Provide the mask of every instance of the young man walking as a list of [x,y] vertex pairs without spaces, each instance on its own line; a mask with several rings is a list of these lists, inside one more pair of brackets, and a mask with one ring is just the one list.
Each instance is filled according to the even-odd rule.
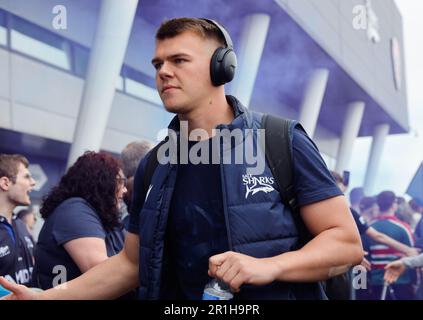
[[[141,163],[134,180],[133,208],[124,250],[118,255],[95,267],[77,279],[60,286],[63,290],[52,289],[39,294],[28,291],[21,287],[0,282],[14,292],[13,298],[70,299],[108,299],[117,297],[138,286],[140,299],[201,299],[204,288],[213,277],[230,286],[235,299],[321,299],[326,298],[318,282],[345,271],[351,266],[361,262],[363,254],[359,235],[342,192],[337,187],[313,143],[301,130],[291,127],[294,170],[295,192],[301,218],[313,238],[303,246],[299,245],[301,235],[295,224],[293,212],[282,203],[278,188],[268,164],[263,160],[262,170],[256,175],[249,172],[246,163],[228,162],[226,156],[234,155],[247,138],[257,139],[257,132],[260,127],[260,115],[250,112],[234,97],[226,96],[223,84],[232,79],[236,61],[229,36],[224,29],[211,20],[182,18],[170,20],[162,24],[156,35],[156,50],[152,63],[156,70],[156,86],[166,110],[177,114],[169,126],[169,141],[176,141],[176,151],[159,149],[157,153],[157,165],[147,187],[145,183],[151,151]],[[226,144],[216,140],[216,129],[241,132],[241,138]],[[207,161],[199,163],[193,160],[199,152]],[[258,159],[264,159],[263,151],[259,151]],[[221,153],[206,153],[211,149]],[[179,161],[165,162],[171,158]]]

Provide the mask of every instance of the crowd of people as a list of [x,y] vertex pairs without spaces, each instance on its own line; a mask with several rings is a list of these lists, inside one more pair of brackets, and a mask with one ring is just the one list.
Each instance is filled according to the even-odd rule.
[[[396,195],[391,191],[384,191],[372,197],[362,197],[359,202],[359,212],[363,212],[363,220],[368,226],[409,248],[402,248],[386,241],[379,241],[367,233],[362,236],[364,250],[368,253],[367,258],[370,262],[368,282],[368,290],[357,290],[357,296],[362,299],[380,299],[385,286],[390,285],[389,295],[386,299],[401,299],[406,300],[423,299],[421,278],[418,259],[422,248],[421,235],[423,224],[421,217],[423,207],[416,198],[406,202],[404,198]],[[365,212],[371,209],[372,213],[366,216]],[[399,264],[405,263],[403,270]]]
[[[385,283],[390,283],[398,298],[411,298],[417,281],[409,260],[401,260],[404,265],[390,264],[403,256],[415,256],[418,252],[411,229],[401,220],[411,217],[406,203],[388,191],[373,197],[356,196],[357,190],[352,190],[351,210],[344,194],[347,187],[339,177],[329,171],[315,144],[298,122],[268,117],[248,109],[236,97],[225,95],[224,84],[232,80],[236,66],[236,58],[228,32],[216,21],[194,18],[177,18],[163,22],[156,34],[156,49],[152,63],[156,71],[156,87],[166,110],[176,114],[170,124],[168,137],[155,147],[144,143],[131,143],[123,150],[121,161],[106,153],[88,152],[80,156],[43,200],[40,212],[45,221],[35,245],[23,220],[13,218],[15,207],[31,205],[29,195],[34,186],[26,158],[19,155],[0,155],[0,276],[0,285],[11,292],[7,299],[115,299],[136,293],[139,299],[201,299],[210,282],[216,281],[237,300],[260,299],[350,299],[351,277],[347,277],[353,267],[361,263],[369,269],[368,288],[363,294],[368,298],[377,298]],[[262,172],[255,175],[249,173],[249,163],[226,162],[228,154],[235,156],[241,144],[255,151],[258,161],[263,160]],[[226,141],[215,134],[216,127],[241,132],[240,139]],[[266,151],[253,143],[259,141],[259,131],[264,128],[276,144],[266,144]],[[346,280],[348,292],[337,293],[338,283],[336,279]],[[202,153],[204,161],[182,160],[184,156]],[[215,145],[221,153],[209,153],[209,147]],[[281,156],[274,147],[281,148],[287,152]],[[163,161],[174,156],[178,162]],[[27,287],[41,288],[41,293]]]
[[[40,213],[44,223],[35,243],[32,231],[37,218],[29,196],[35,183],[28,169],[30,163],[24,156],[16,154],[0,154],[1,197],[0,202],[0,276],[4,276],[7,280],[28,286],[45,290],[75,278],[109,257],[114,255],[122,250],[129,216],[128,211],[131,197],[127,192],[133,188],[127,177],[132,177],[139,163],[151,148],[151,144],[146,141],[137,141],[127,145],[121,154],[120,160],[105,152],[87,152],[79,158],[74,165],[69,168],[58,184],[43,198]],[[126,298],[135,297],[133,292],[124,296]],[[26,206],[27,207],[16,212],[15,207]]]
[[[385,287],[390,285],[390,296],[384,298],[403,300],[421,299],[420,278],[420,269],[406,269],[404,262],[416,263],[422,248],[420,244],[422,240],[420,235],[422,231],[423,223],[421,219],[423,208],[418,199],[412,199],[407,202],[403,197],[397,196],[391,191],[385,191],[373,196],[365,196],[363,188],[354,188],[350,193],[351,212],[354,218],[361,236],[364,250],[366,254],[361,265],[367,269],[366,285],[359,288],[352,289],[347,293],[347,297],[365,300],[380,300]],[[348,187],[344,183],[345,179],[339,174],[335,172],[331,172],[337,182],[340,189],[346,192]],[[354,287],[350,282],[350,288]]]
[[[11,281],[31,287],[48,289],[76,278],[97,264],[121,251],[124,245],[124,238],[129,222],[134,177],[139,163],[152,147],[150,143],[143,141],[127,144],[119,160],[107,153],[88,152],[81,156],[43,200],[40,213],[45,222],[35,243],[32,233],[37,216],[30,204],[29,193],[35,184],[28,170],[29,161],[21,155],[0,154],[0,172],[3,184],[9,179],[9,186],[4,186],[0,204],[1,209],[0,275]],[[351,212],[361,236],[365,255],[361,264],[367,270],[366,285],[353,289],[353,276],[346,273],[347,285],[335,277],[326,281],[327,296],[332,299],[380,299],[384,286],[391,285],[388,299],[423,299],[420,269],[423,265],[422,243],[423,223],[421,217],[423,206],[418,200],[413,199],[407,202],[403,197],[396,196],[392,191],[385,191],[373,196],[366,196],[362,188],[354,188],[349,194]],[[347,193],[347,187],[342,176],[332,171],[332,175],[341,191]],[[28,206],[16,212],[12,209],[18,206]],[[123,298],[135,298],[134,291]]]

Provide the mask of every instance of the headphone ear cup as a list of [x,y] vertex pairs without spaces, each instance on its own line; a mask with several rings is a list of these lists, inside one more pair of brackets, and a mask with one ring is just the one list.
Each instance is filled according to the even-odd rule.
[[235,53],[232,49],[228,48],[219,48],[215,50],[215,51],[211,59],[210,70],[211,76],[211,80],[214,86],[219,86],[231,81],[234,77],[235,71],[237,65],[237,61]]
[[222,52],[225,48],[217,48],[213,54],[211,59],[210,70],[211,81],[214,86],[219,86],[221,81],[220,76],[221,62],[219,62],[219,58],[221,61],[222,56]]
[[231,49],[226,49],[226,51],[223,59],[222,64],[224,75],[225,83],[227,83],[233,80],[235,73],[235,72],[237,65],[237,60],[235,52]]

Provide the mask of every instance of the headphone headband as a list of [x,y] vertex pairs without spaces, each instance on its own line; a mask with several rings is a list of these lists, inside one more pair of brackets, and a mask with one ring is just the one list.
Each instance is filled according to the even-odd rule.
[[210,68],[210,72],[211,80],[214,86],[219,86],[229,82],[234,78],[235,70],[237,65],[237,61],[235,53],[233,49],[233,44],[228,32],[221,25],[215,21],[210,19],[201,19],[215,26],[219,29],[225,40],[226,44],[225,48],[221,47],[217,48],[213,54],[211,59]]
[[217,21],[210,19],[204,18],[200,18],[216,26],[219,30],[223,36],[225,40],[226,46],[228,48],[233,49],[233,44],[231,38],[225,28],[218,23]]

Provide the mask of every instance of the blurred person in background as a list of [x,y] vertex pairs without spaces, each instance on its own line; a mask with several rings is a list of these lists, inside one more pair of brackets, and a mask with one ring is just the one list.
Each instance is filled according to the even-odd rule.
[[140,141],[135,141],[130,143],[122,150],[121,155],[122,166],[123,172],[127,179],[127,191],[124,196],[123,201],[125,206],[121,207],[122,213],[122,222],[126,230],[128,229],[129,221],[129,216],[131,204],[134,176],[140,162],[145,156],[152,148],[152,144],[147,141],[144,140]]
[[397,211],[395,212],[395,216],[400,220],[408,224],[413,231],[414,231],[416,225],[414,223],[413,215],[413,211],[409,205],[404,198],[405,197],[397,197],[397,201],[398,207]]
[[422,217],[423,211],[423,202],[422,202],[418,199],[413,199],[409,201],[411,209],[414,211],[413,216],[415,221],[417,221],[415,226],[414,233],[416,240],[416,247],[423,249],[423,221]]
[[416,225],[420,220],[422,216],[423,212],[423,202],[422,202],[418,199],[412,198],[408,203],[413,212],[413,218],[415,221]]
[[[370,225],[379,232],[385,234],[394,239],[409,247],[414,247],[414,238],[411,228],[405,223],[399,220],[395,215],[398,207],[397,198],[392,191],[383,191],[377,197],[377,202],[380,209],[380,213],[375,222]],[[371,263],[369,294],[369,299],[379,300],[381,295],[384,284],[384,269],[387,264],[402,257],[402,253],[398,250],[385,244],[381,244],[368,237],[363,241],[366,251],[370,251]],[[408,300],[414,298],[414,285],[417,279],[416,272],[411,271],[403,274],[393,286],[396,298],[400,300]]]
[[147,141],[143,140],[141,141],[135,141],[130,143],[123,149],[121,153],[122,167],[124,175],[129,179],[129,178],[134,176],[140,162],[145,156],[152,148],[152,144]]
[[6,154],[0,154],[0,276],[3,276],[10,281],[27,286],[31,284],[31,279],[34,265],[33,252],[34,244],[26,226],[21,219],[13,218],[13,210],[18,206],[27,206],[31,204],[29,193],[33,190],[35,183],[28,168],[30,163],[24,156],[16,154],[12,155]]
[[379,213],[379,208],[377,204],[376,197],[370,197],[364,196],[361,200],[359,204],[359,211],[360,215],[364,218],[367,223],[370,224],[376,219]]
[[36,222],[36,218],[34,210],[32,207],[28,207],[28,208],[20,210],[17,214],[16,217],[22,221],[26,226],[28,231],[31,236],[31,237],[33,241],[33,232],[34,226]]
[[[34,285],[45,290],[62,283],[74,279],[96,265],[119,252],[123,248],[124,240],[123,229],[120,222],[119,203],[126,191],[124,175],[119,162],[112,156],[105,153],[87,152],[79,157],[74,165],[70,167],[57,186],[52,189],[44,200],[40,212],[45,222],[40,232],[35,252]],[[54,282],[58,280],[58,271],[56,266],[64,266],[65,270],[60,270],[62,277],[59,284]]]
[[353,209],[357,212],[359,212],[359,205],[362,198],[365,197],[364,190],[362,187],[358,187],[351,189],[351,190],[349,194],[350,205],[352,209]]

